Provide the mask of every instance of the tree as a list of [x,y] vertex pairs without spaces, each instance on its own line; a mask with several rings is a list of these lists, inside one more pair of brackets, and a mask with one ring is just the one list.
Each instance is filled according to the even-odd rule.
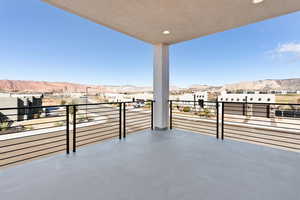
[[60,103],[61,105],[65,105],[67,103],[66,100],[62,99]]

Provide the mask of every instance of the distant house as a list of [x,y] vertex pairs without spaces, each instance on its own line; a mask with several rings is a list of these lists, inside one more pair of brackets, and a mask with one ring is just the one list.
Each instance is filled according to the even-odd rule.
[[208,98],[209,94],[206,90],[205,92],[198,92],[190,93],[186,93],[179,95],[172,95],[171,98],[172,100],[189,101],[196,101],[201,100],[208,101]]
[[146,92],[142,93],[139,93],[130,95],[128,96],[132,99],[133,98],[137,100],[144,100],[144,101],[153,99],[153,94],[151,93]]
[[17,109],[12,109],[0,110],[0,121],[21,121],[27,119],[33,119],[36,113],[37,114],[38,114],[42,112],[42,108],[34,108],[42,106],[42,100],[43,96],[42,95],[38,96],[31,96],[25,95],[27,96],[4,96],[0,97],[0,108],[15,108]]
[[196,101],[201,100],[208,101],[209,93],[206,91],[202,92],[198,92],[194,93],[195,99]]
[[224,111],[226,114],[241,115],[245,115],[261,117],[269,117],[270,115],[270,106],[267,104],[276,103],[276,98],[275,94],[261,94],[257,92],[252,94],[247,93],[239,94],[234,94],[230,93],[222,92],[220,96],[218,96],[218,101],[220,102],[224,102]]
[[262,94],[258,93],[250,94],[242,93],[244,94],[235,94],[223,92],[218,97],[218,101],[227,102],[239,102],[258,103],[275,103],[276,101],[276,99],[275,94]]

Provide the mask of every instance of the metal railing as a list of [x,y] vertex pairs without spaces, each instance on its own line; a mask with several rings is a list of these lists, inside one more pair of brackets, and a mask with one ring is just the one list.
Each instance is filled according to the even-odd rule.
[[[137,102],[117,102],[107,103],[85,104],[64,105],[17,108],[0,108],[0,167],[3,167],[19,163],[64,151],[68,154],[72,151],[76,152],[77,148],[90,144],[99,142],[107,139],[116,138],[120,139],[125,138],[127,134],[153,128],[153,101],[147,101],[142,104]],[[31,109],[30,115],[25,111]]]
[[228,102],[194,101],[170,101],[170,128],[180,129],[214,136],[222,139],[227,138],[235,140],[244,141],[259,144],[267,145],[273,147],[296,151],[300,151],[300,104],[287,104],[265,103]]
[[[290,113],[298,113],[300,109],[300,104],[287,104],[265,103],[248,103],[224,102],[221,104],[223,112],[222,114],[224,123],[222,127],[223,136],[227,138],[246,141],[259,144],[262,144],[274,147],[278,147],[289,150],[300,151],[300,117],[297,115],[293,115]],[[285,113],[279,116],[278,112]]]
[[[123,139],[128,134],[147,129],[153,129],[153,101],[148,101],[141,105],[140,103],[132,101],[133,102],[121,102],[89,104],[64,105],[23,108],[0,108],[0,167],[8,166],[14,164],[65,151],[68,155],[71,151],[76,152],[77,148],[90,144],[113,138]],[[271,146],[300,152],[300,104],[287,104],[223,102],[211,101],[174,101],[170,101],[170,129],[180,129],[210,135],[224,140],[226,138]]]
[[201,132],[201,133],[215,136],[217,139],[219,136],[219,130],[217,122],[219,118],[218,106],[215,102],[207,101],[208,102],[200,101],[179,101],[171,100],[169,106],[170,104],[170,129],[176,128],[179,129],[188,130],[194,132]]

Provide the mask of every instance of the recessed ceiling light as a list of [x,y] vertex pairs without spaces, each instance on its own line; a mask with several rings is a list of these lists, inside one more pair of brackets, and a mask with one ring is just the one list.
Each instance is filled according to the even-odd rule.
[[264,0],[252,0],[253,5],[254,4],[258,4],[264,2]]
[[169,35],[170,33],[170,31],[168,30],[164,30],[162,33],[165,35]]

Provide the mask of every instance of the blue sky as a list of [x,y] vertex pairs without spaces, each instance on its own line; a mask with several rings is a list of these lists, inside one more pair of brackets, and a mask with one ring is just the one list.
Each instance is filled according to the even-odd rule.
[[[0,79],[27,80],[58,81],[76,82],[90,84],[121,85],[125,84],[144,85],[152,85],[152,46],[143,42],[88,21],[84,19],[53,7],[38,0],[0,0],[0,7]],[[184,87],[194,84],[202,84],[219,85],[250,80],[292,78],[300,77],[300,12],[224,32],[177,44],[170,47],[170,56],[171,84]]]

